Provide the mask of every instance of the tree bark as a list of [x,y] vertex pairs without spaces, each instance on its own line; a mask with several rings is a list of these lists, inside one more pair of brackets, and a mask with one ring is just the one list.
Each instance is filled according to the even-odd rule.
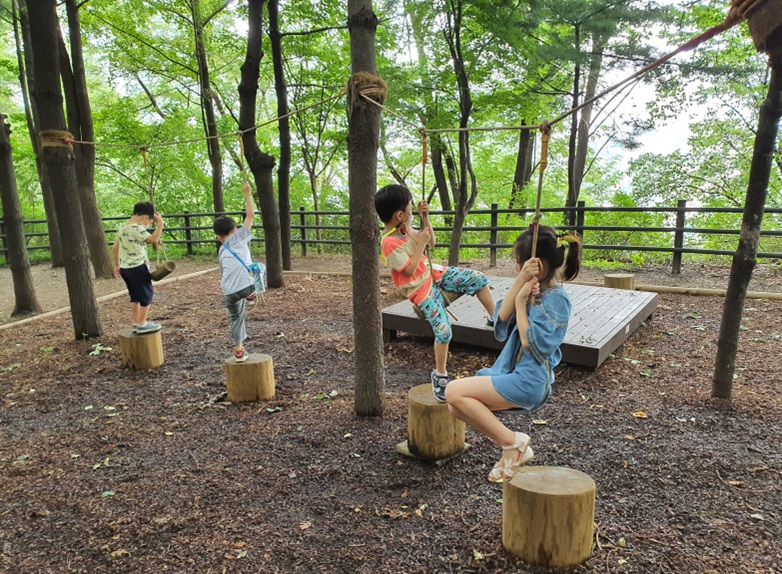
[[272,57],[277,100],[278,126],[280,141],[280,152],[278,171],[278,191],[280,218],[283,269],[291,270],[291,235],[290,190],[291,138],[289,117],[282,117],[288,114],[288,97],[286,80],[284,74],[281,37],[279,25],[279,0],[269,0],[268,8]]
[[[380,129],[380,110],[351,91],[348,98],[348,138],[350,229],[352,252],[353,316],[355,352],[355,413],[360,416],[378,416],[383,413],[385,394],[379,272],[378,244],[380,232],[374,207],[374,197],[377,187],[377,154]],[[351,70],[354,75],[360,72],[376,75],[375,36],[378,20],[370,0],[348,0],[348,26],[350,34]]]
[[202,119],[206,135],[208,137],[207,144],[208,157],[212,168],[212,184],[214,209],[217,214],[225,211],[222,181],[222,157],[215,115],[205,42],[200,0],[191,0],[191,13],[200,88],[200,100],[203,114]]
[[782,67],[772,65],[767,97],[761,108],[752,159],[739,243],[733,258],[731,272],[725,299],[720,328],[711,396],[730,399],[731,395],[742,315],[748,287],[756,261],[761,227],[768,190],[770,175],[774,156],[780,118],[782,114]]
[[256,103],[260,63],[263,56],[262,45],[262,15],[264,0],[248,0],[249,14],[248,42],[245,60],[241,68],[241,81],[238,89],[240,101],[239,127],[243,134],[243,145],[246,159],[256,184],[264,231],[268,285],[272,288],[280,288],[284,285],[283,275],[279,215],[274,194],[271,172],[274,166],[274,158],[260,150],[257,142],[256,131],[251,129],[255,125]]
[[23,60],[19,58],[20,82],[24,99],[27,123],[32,145],[36,159],[36,164],[42,195],[47,225],[52,267],[64,267],[62,248],[50,179],[41,157],[41,152],[37,136],[39,122],[37,108],[34,99],[29,96],[34,90],[34,65],[31,46],[28,11],[25,0],[20,0],[19,7],[19,19],[22,35],[22,43],[17,39],[17,53],[23,53]]
[[[93,145],[76,144],[74,149],[76,160],[76,173],[79,191],[79,201],[94,273],[96,277],[107,279],[113,278],[113,263],[110,256],[106,236],[97,202],[94,183],[95,159],[95,149]],[[92,142],[95,138],[82,51],[80,22],[76,0],[65,0],[68,20],[72,71],[71,85],[74,110],[72,115],[69,107],[69,118],[73,115],[75,122],[68,126],[75,139]],[[63,67],[61,71],[64,75],[71,73],[71,69]]]
[[[525,205],[521,205],[521,193],[523,189],[529,182],[532,176],[532,166],[533,152],[535,141],[535,136],[532,130],[520,130],[518,151],[513,183],[508,208],[509,209],[528,207]],[[522,120],[522,125],[526,125],[526,121]]]
[[[575,207],[578,201],[585,170],[588,151],[589,137],[591,126],[591,119],[594,103],[588,103],[581,109],[576,140],[575,157],[573,164],[572,186],[569,193],[566,204],[567,207]],[[604,40],[599,36],[594,36],[592,46],[592,51],[590,56],[589,69],[584,100],[589,100],[596,94],[599,76],[602,65],[604,49]],[[568,211],[569,225],[575,225],[576,211]]]
[[46,140],[42,142],[43,161],[52,179],[54,199],[61,235],[69,239],[69,247],[63,256],[75,338],[100,336],[102,332],[98,310],[91,279],[87,244],[78,203],[71,201],[78,193],[73,150],[69,144],[50,136],[52,131],[65,132],[66,128],[63,106],[58,57],[58,23],[54,0],[28,0],[30,16],[31,45],[35,63],[35,88],[33,95],[38,109],[40,122],[38,126]]
[[7,115],[0,114],[0,199],[2,207],[8,253],[6,258],[10,265],[14,289],[15,305],[11,316],[38,313],[42,311],[36,295],[31,273],[24,236],[22,215],[19,200],[12,157],[12,150],[10,140],[10,127],[6,122]]
[[[568,170],[567,174],[568,180],[568,188],[565,206],[575,206],[577,201],[578,193],[575,181],[575,166],[579,116],[579,112],[574,112],[571,117],[571,126],[568,144]],[[577,55],[573,78],[573,89],[571,103],[571,109],[575,109],[578,105],[579,99],[581,75],[581,66],[579,62],[579,58]],[[574,29],[576,54],[580,54],[580,26],[576,25]],[[565,225],[575,225],[575,213],[571,211],[567,211],[564,216]]]

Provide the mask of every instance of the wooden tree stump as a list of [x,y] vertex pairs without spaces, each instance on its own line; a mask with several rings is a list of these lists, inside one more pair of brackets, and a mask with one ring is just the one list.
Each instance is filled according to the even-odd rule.
[[138,370],[155,368],[159,366],[164,362],[164,358],[161,333],[160,330],[151,333],[135,334],[131,328],[118,332],[118,337],[121,351],[122,365],[129,368]]
[[229,402],[243,402],[259,400],[271,400],[275,395],[275,385],[272,356],[264,354],[250,354],[246,361],[239,363],[233,357],[226,360],[225,365],[227,384],[227,394]]
[[567,468],[538,466],[521,467],[511,481],[503,482],[502,538],[503,547],[529,564],[551,567],[564,567],[576,565],[590,557],[592,547],[595,501],[595,483],[587,474]]
[[615,274],[608,274],[604,275],[604,286],[610,288],[630,290],[634,290],[635,288],[634,280],[635,278],[634,274],[617,273]]
[[407,447],[411,455],[425,460],[434,461],[451,457],[465,450],[465,423],[451,416],[446,403],[440,403],[433,395],[430,384],[424,384],[412,388],[409,392],[408,405],[408,434]]

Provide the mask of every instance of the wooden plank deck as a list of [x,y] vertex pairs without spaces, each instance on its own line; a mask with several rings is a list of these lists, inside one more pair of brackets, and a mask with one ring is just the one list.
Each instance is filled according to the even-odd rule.
[[[657,293],[623,290],[572,284],[566,283],[565,287],[573,304],[568,331],[562,347],[563,362],[595,369],[635,331],[657,309]],[[499,350],[503,346],[494,337],[493,331],[485,328],[485,311],[475,297],[463,296],[449,306],[459,321],[452,320],[453,341]],[[432,330],[428,323],[417,318],[409,301],[403,301],[382,310],[384,341],[388,342],[394,339],[398,331],[406,332],[431,338]],[[492,291],[496,301],[503,298],[512,285],[513,277],[490,277]]]

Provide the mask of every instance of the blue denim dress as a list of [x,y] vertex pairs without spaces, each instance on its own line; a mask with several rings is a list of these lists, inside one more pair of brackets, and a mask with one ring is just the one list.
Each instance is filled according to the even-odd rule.
[[526,306],[529,325],[526,335],[529,342],[529,349],[522,353],[515,311],[506,322],[500,321],[498,315],[502,300],[497,302],[494,313],[495,338],[506,343],[493,367],[480,369],[475,376],[490,376],[495,390],[509,402],[519,408],[530,411],[538,410],[550,396],[554,377],[553,369],[560,363],[562,356],[560,347],[566,335],[572,304],[563,286],[557,286],[542,291],[537,298],[537,306]]

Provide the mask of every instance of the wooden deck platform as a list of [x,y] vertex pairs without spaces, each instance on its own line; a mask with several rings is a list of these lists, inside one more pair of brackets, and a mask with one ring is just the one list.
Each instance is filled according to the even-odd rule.
[[[563,362],[595,369],[637,329],[657,309],[657,293],[624,290],[569,284],[564,284],[573,304],[568,332],[562,346]],[[476,298],[463,295],[448,308],[457,316],[458,322],[452,319],[453,341],[499,350],[503,345],[495,339],[493,331],[485,328],[485,311]],[[409,301],[404,301],[382,309],[383,334],[385,342],[390,342],[401,331],[432,338],[432,330],[428,323],[417,318]],[[502,299],[512,285],[513,277],[490,277],[492,290],[495,300]]]

